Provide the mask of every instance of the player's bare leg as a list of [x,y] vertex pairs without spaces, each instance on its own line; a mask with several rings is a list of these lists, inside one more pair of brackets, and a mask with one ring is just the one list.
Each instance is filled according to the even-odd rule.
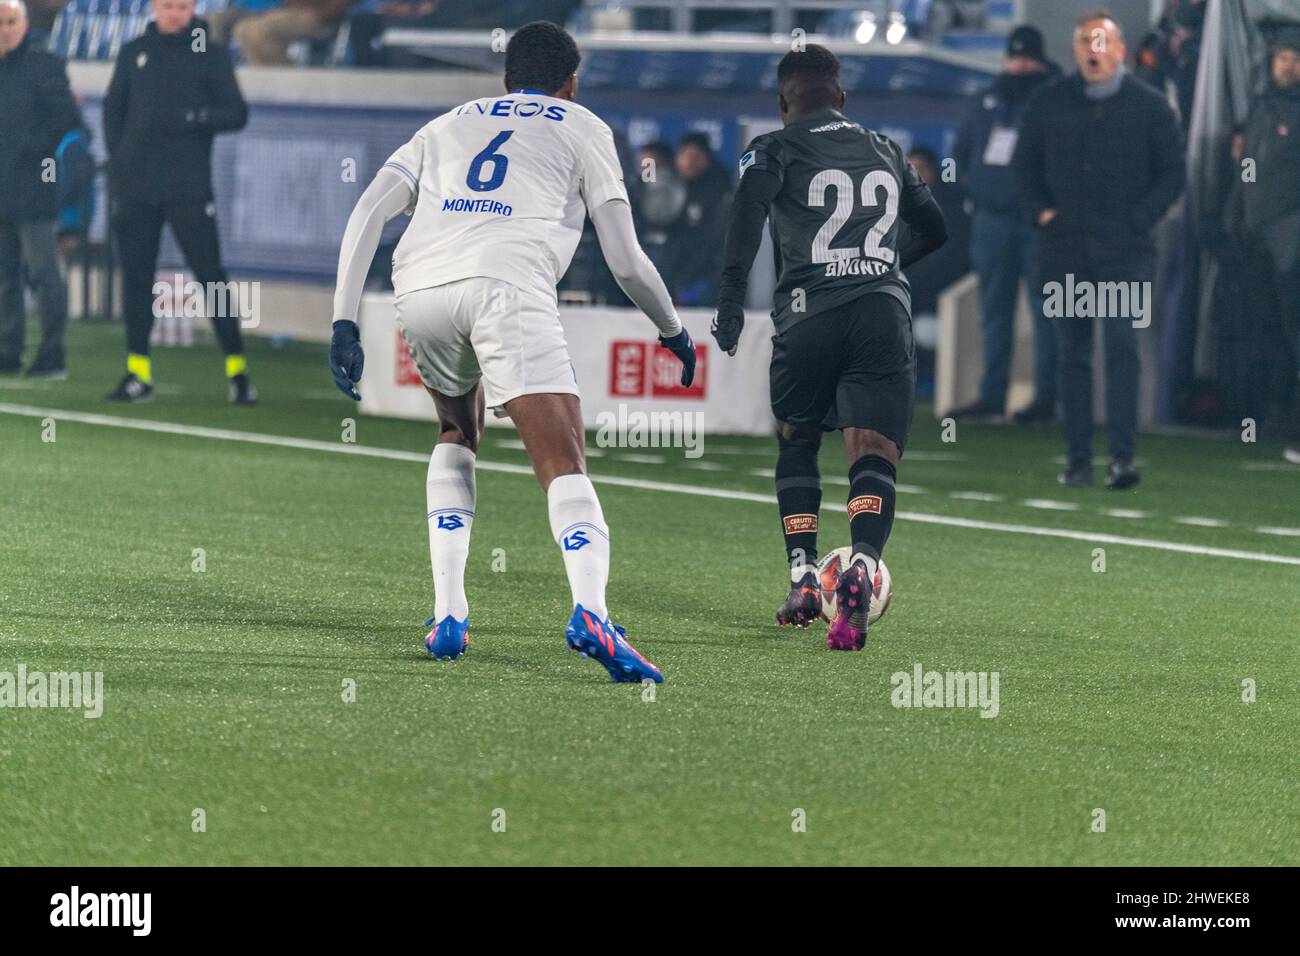
[[547,492],[551,531],[562,553],[575,607],[565,632],[568,646],[601,662],[615,682],[663,681],[662,673],[626,642],[623,629],[611,623],[606,605],[605,593],[610,559],[609,533],[596,492],[585,472],[585,439],[578,396],[570,394],[542,393],[519,396],[504,405],[519,432],[541,487]]
[[582,426],[580,402],[577,395],[558,393],[541,393],[520,396],[505,404],[505,410],[515,425],[532,463],[535,474],[544,491],[548,491],[554,480],[562,476],[586,474],[585,451],[585,434]]
[[431,455],[426,485],[430,550],[435,594],[435,612],[425,625],[434,627],[426,636],[426,649],[436,658],[457,659],[469,646],[469,617],[464,578],[476,501],[475,462],[484,423],[484,400],[481,387],[461,396],[447,396],[428,388],[437,409],[440,429],[439,439]]
[[477,454],[485,421],[485,404],[482,388],[478,387],[471,392],[461,396],[446,396],[425,386],[434,401],[440,425],[439,443],[453,443],[462,445]]
[[828,647],[837,650],[861,650],[866,642],[870,597],[876,586],[878,565],[892,526],[895,509],[895,481],[900,452],[894,441],[874,430],[848,427],[844,432],[846,456],[849,463],[850,488],[848,506],[852,545],[852,557],[849,568],[841,574],[837,592],[837,614],[828,633]]
[[816,576],[818,518],[822,492],[818,464],[818,456],[823,432],[820,426],[779,422],[777,427],[779,448],[775,482],[790,573],[791,590],[776,615],[777,624],[806,627],[814,620],[823,617],[821,595]]

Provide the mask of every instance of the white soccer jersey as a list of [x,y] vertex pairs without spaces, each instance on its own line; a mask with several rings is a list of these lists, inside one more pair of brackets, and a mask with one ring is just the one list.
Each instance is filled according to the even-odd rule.
[[407,176],[415,192],[410,209],[414,214],[395,252],[392,278],[397,295],[472,277],[491,277],[529,288],[543,282],[553,288],[570,263],[582,231],[586,210],[627,194],[609,126],[584,107],[567,100],[529,92],[478,99],[462,105],[430,122],[388,160],[385,166]]

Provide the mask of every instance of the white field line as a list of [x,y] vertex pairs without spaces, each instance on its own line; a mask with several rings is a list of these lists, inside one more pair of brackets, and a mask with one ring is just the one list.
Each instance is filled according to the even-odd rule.
[[1127,519],[1147,519],[1153,516],[1153,512],[1133,509],[1106,509],[1101,512],[1108,517]]
[[1243,470],[1252,471],[1269,471],[1286,472],[1294,474],[1298,471],[1296,463],[1291,463],[1289,459],[1286,461],[1280,461],[1276,462],[1266,461],[1254,461],[1242,463],[1239,467]]
[[[0,403],[0,413],[159,433],[411,462],[427,465],[428,455],[424,453],[232,430],[56,409]],[[1286,565],[1300,566],[1300,558],[1259,552],[1192,545],[1154,539],[1134,538],[1102,533],[1057,529],[904,511],[896,513],[897,519],[936,525],[1142,548],[1185,554]],[[736,500],[775,505],[775,495],[613,476],[591,475],[592,482],[600,484],[726,500]],[[479,460],[475,467],[487,471],[532,476],[532,467]],[[847,511],[845,504],[823,503],[823,509],[839,512]]]
[[955,491],[950,493],[949,497],[954,499],[983,502],[1001,502],[1005,500],[1005,496],[999,494],[975,491]]

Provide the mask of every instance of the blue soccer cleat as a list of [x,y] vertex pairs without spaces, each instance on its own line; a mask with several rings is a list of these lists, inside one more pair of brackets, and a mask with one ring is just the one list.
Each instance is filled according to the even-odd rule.
[[566,628],[566,642],[570,648],[596,660],[606,668],[613,682],[629,682],[638,683],[648,679],[660,684],[665,680],[662,672],[645,658],[626,640],[624,628],[614,625],[607,617],[603,622],[594,614],[579,605],[575,606],[573,614]]
[[[429,654],[436,659],[455,660],[468,650],[469,642],[468,634],[470,625],[468,618],[462,622],[449,615],[441,620],[425,637],[425,647]],[[424,626],[429,627],[434,624],[434,617],[425,622]]]

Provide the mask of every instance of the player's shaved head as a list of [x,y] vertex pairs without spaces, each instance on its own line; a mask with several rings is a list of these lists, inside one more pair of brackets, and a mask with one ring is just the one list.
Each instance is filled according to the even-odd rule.
[[808,44],[803,50],[787,53],[780,62],[777,73],[780,107],[783,118],[789,122],[805,114],[826,108],[841,109],[845,101],[845,93],[840,81],[838,60],[830,50],[817,44]]
[[566,98],[572,98],[571,80],[576,85],[575,75],[581,58],[574,38],[562,28],[552,22],[539,20],[523,25],[513,35],[506,46],[505,85],[507,90],[530,89],[553,95],[567,93]]

